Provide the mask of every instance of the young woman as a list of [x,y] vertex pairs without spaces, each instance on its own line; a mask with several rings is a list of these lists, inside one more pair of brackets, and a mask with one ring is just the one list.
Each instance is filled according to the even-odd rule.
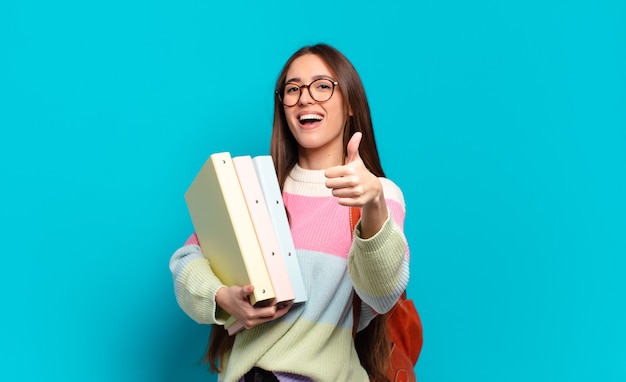
[[[393,306],[407,286],[409,275],[409,251],[403,232],[405,205],[401,190],[384,176],[375,142],[369,108],[362,83],[355,69],[343,54],[328,45],[321,44],[302,48],[289,58],[277,80],[274,119],[270,151],[274,160],[308,297],[308,302],[281,309],[274,307],[253,307],[248,300],[254,286],[224,286],[215,275],[203,255],[194,234],[172,257],[170,263],[178,303],[189,316],[199,323],[224,325],[224,317],[232,315],[247,328],[232,338],[224,337],[224,331],[214,328],[207,358],[215,369],[219,367],[221,381],[367,381],[377,373],[367,361],[359,360],[353,335],[353,293],[357,293],[362,301],[357,331],[373,326],[378,313],[385,313]],[[361,208],[361,217],[352,235],[350,225],[350,207]]]

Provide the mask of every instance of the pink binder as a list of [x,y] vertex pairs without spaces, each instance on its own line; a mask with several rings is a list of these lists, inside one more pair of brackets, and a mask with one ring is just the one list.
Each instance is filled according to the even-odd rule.
[[[275,295],[275,300],[278,307],[282,307],[292,303],[295,297],[294,292],[281,248],[272,222],[252,159],[250,156],[239,156],[232,158],[234,166],[236,170],[240,185],[243,192],[265,262]],[[228,329],[233,328],[235,326],[230,326]]]

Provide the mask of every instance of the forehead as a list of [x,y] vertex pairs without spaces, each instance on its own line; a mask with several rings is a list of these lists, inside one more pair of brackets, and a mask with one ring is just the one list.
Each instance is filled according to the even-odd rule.
[[290,65],[286,75],[286,81],[309,81],[321,77],[334,77],[333,73],[325,62],[319,56],[312,54],[306,54],[294,60],[291,65]]

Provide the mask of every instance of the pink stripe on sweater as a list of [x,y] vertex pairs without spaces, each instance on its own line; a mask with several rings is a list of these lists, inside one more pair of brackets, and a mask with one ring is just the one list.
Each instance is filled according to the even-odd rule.
[[[310,197],[292,194],[284,193],[283,197],[285,205],[290,212],[290,225],[295,247],[301,249],[324,252],[331,250],[331,255],[347,258],[351,242],[351,235],[348,208],[339,206],[335,197]],[[386,199],[393,218],[398,225],[403,228],[405,215],[402,206],[395,200]],[[200,245],[197,237],[194,232],[186,241],[184,245]],[[320,242],[319,237],[331,238],[328,243]],[[318,224],[321,220],[325,224]]]
[[187,240],[184,245],[199,245],[199,242],[196,234],[194,232]]
[[[323,252],[332,255],[347,258],[352,240],[352,234],[350,230],[349,211],[348,207],[338,205],[337,198],[333,197],[311,197],[292,194],[284,192],[283,198],[291,218],[290,222],[292,234],[296,248]],[[395,200],[387,199],[386,201],[393,219],[402,230],[405,215],[402,206]],[[319,239],[325,238],[324,243]]]
[[310,197],[284,193],[283,198],[291,219],[290,224],[295,247],[299,249],[317,251],[336,256],[346,258],[351,244],[351,238],[348,207],[338,206],[336,197]]

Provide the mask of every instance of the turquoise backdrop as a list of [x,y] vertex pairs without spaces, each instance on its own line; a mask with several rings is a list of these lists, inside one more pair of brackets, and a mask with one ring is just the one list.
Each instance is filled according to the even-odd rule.
[[386,174],[404,189],[408,210],[406,230],[412,252],[410,294],[423,318],[425,344],[417,368],[420,382],[583,381],[626,381],[626,2],[565,0],[342,2],[147,0],[77,1],[4,0],[0,5],[0,128],[2,292],[0,379],[8,381],[215,381],[200,363],[209,329],[192,321],[176,306],[168,264],[169,257],[193,230],[182,195],[205,159],[215,151],[257,155],[267,153],[272,117],[273,83],[286,57],[305,43],[328,42],[343,51],[359,70],[369,96]]

